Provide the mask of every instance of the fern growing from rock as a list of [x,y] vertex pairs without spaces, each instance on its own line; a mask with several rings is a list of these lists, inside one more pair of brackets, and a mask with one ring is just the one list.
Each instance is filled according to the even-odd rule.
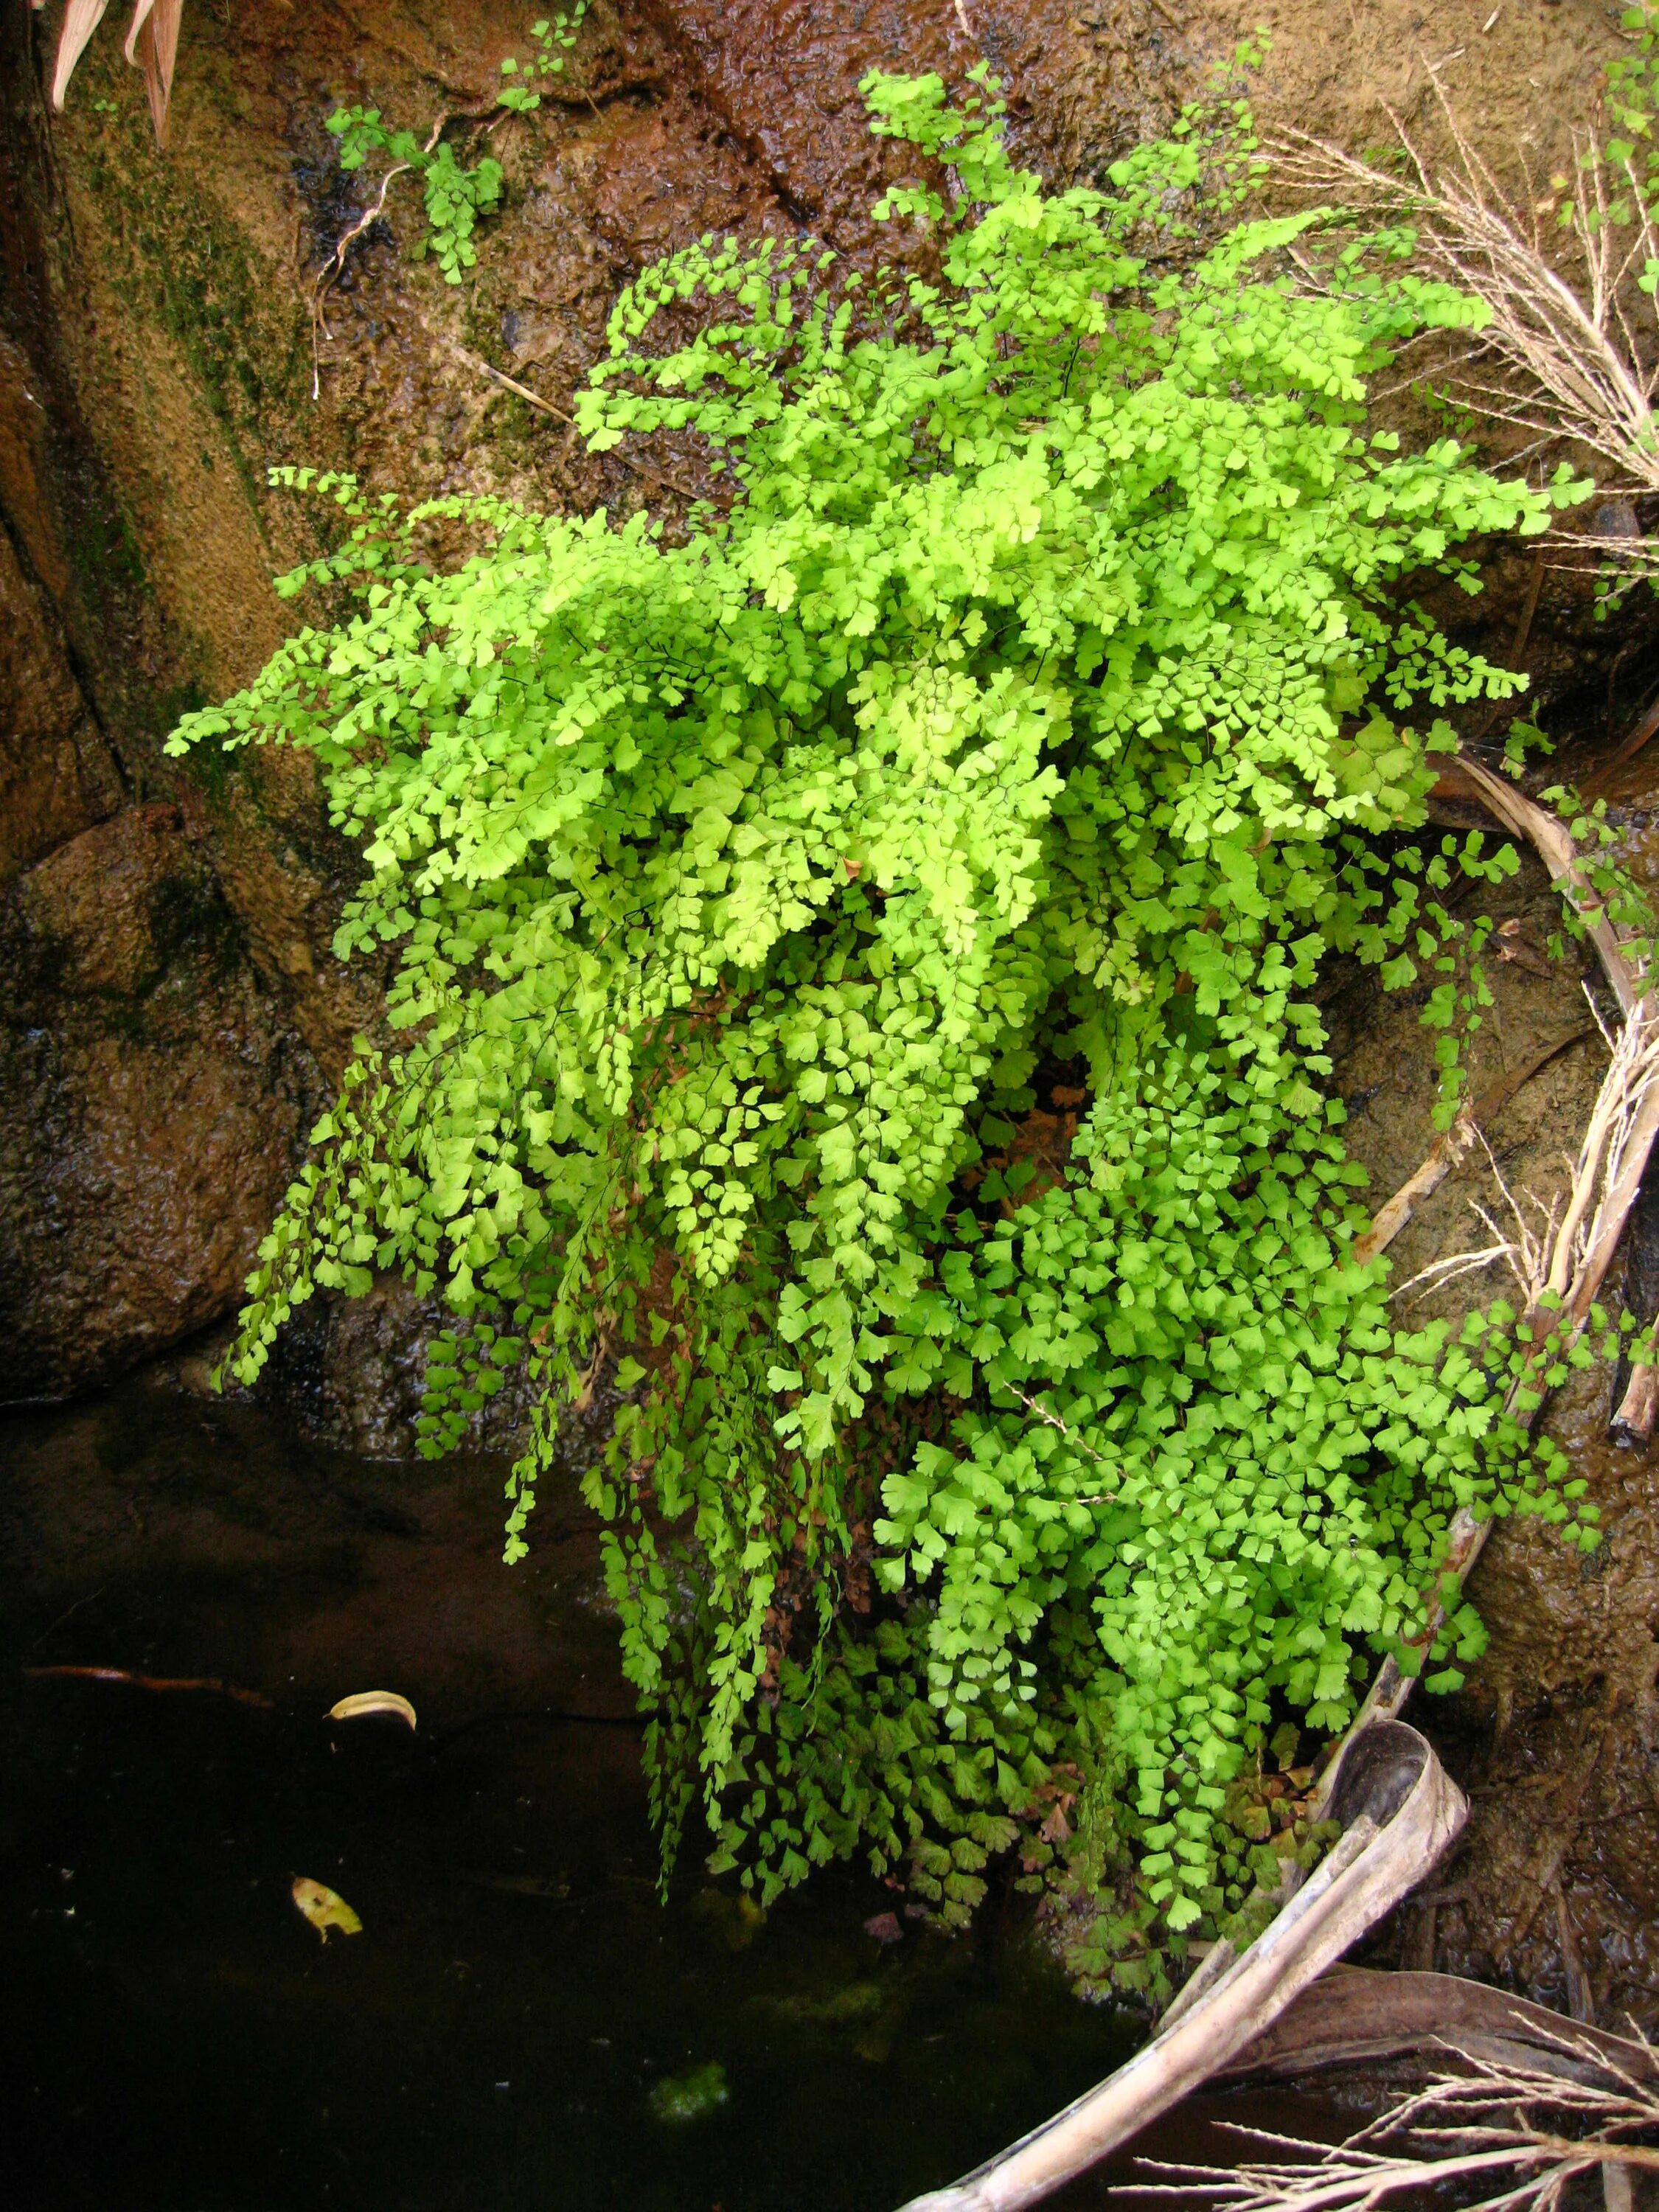
[[[719,1853],[766,1894],[855,1850],[959,1919],[997,1852],[1097,1903],[1079,1971],[1155,1986],[1167,1942],[1224,1923],[1278,1868],[1254,1775],[1275,1718],[1339,1727],[1367,1660],[1419,1624],[1439,1536],[1459,1503],[1574,1516],[1555,1466],[1499,1417],[1479,1333],[1401,1332],[1351,1244],[1360,1215],[1309,987],[1333,949],[1407,975],[1441,946],[1447,862],[1379,858],[1378,840],[1419,823],[1445,704],[1515,687],[1394,595],[1475,534],[1545,528],[1553,498],[1483,474],[1449,441],[1407,454],[1365,428],[1366,382],[1417,330],[1479,319],[1468,300],[1409,275],[1388,237],[1350,248],[1346,284],[1310,297],[1285,254],[1322,216],[1250,220],[1249,116],[1195,113],[1091,187],[1051,194],[1010,161],[985,77],[957,107],[937,79],[868,81],[874,127],[921,158],[880,211],[928,233],[938,275],[851,276],[810,241],[702,242],[648,270],[621,300],[579,417],[596,447],[665,428],[700,436],[732,490],[678,531],[456,496],[410,507],[324,477],[350,524],[340,551],[288,580],[354,588],[356,613],[295,635],[246,692],[184,723],[174,742],[308,746],[368,871],[338,948],[397,947],[392,1049],[357,1061],[263,1249],[234,1364],[250,1380],[297,1304],[397,1269],[456,1312],[428,1370],[428,1445],[436,1452],[520,1363],[540,1387],[533,1437],[508,1486],[515,1558],[563,1403],[615,1349],[629,1399],[590,1482],[669,1850],[700,1802]],[[1040,1067],[1073,1066],[1090,1103],[1064,1179],[1039,1189],[1016,1141]],[[472,533],[469,556],[428,557],[428,527]],[[1464,1610],[1444,1641],[1475,1650],[1480,1626]]]

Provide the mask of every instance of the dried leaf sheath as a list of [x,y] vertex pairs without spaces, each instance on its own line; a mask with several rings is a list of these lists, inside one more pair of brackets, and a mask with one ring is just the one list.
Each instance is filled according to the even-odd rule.
[[166,149],[167,120],[181,17],[183,0],[138,0],[124,50],[127,62],[143,70],[157,148]]
[[55,112],[63,112],[68,85],[82,52],[106,12],[109,0],[68,0],[58,43],[51,92],[51,105]]

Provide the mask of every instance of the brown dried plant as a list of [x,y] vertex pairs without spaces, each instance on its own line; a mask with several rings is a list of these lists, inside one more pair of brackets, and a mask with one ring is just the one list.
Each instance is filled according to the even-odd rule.
[[1659,492],[1659,441],[1654,413],[1659,390],[1659,321],[1648,278],[1659,262],[1659,231],[1631,143],[1577,131],[1571,173],[1553,174],[1544,192],[1526,175],[1524,198],[1505,187],[1474,144],[1433,77],[1450,154],[1436,164],[1390,110],[1401,149],[1401,166],[1392,169],[1298,129],[1282,134],[1273,149],[1276,172],[1285,183],[1335,199],[1356,215],[1383,216],[1413,229],[1419,266],[1483,303],[1487,318],[1465,353],[1448,367],[1448,390],[1474,414],[1529,433],[1528,451],[1565,441],[1610,472],[1607,489],[1635,495]]
[[[157,149],[165,149],[167,118],[184,0],[137,0],[124,49],[128,63],[143,70]],[[109,0],[67,0],[57,47],[51,94],[52,110],[62,113],[70,82],[83,52],[106,11]],[[34,9],[42,9],[46,0],[31,0]]]
[[1389,2205],[1459,2203],[1468,2212],[1564,2212],[1579,2183],[1602,2179],[1607,2203],[1632,2202],[1627,2183],[1639,2174],[1659,2174],[1659,2094],[1650,2069],[1624,2065],[1604,2047],[1565,2030],[1535,2056],[1489,2057],[1448,2042],[1446,2065],[1437,2069],[1425,2087],[1398,2100],[1382,2116],[1335,2147],[1243,2126],[1229,2130],[1264,2150],[1232,2168],[1143,2160],[1143,2171],[1168,2179],[1132,2185],[1133,2196],[1233,2207],[1236,2212],[1378,2212]]

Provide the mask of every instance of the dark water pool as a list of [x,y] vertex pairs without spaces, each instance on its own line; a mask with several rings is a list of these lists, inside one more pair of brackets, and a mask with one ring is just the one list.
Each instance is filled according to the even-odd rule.
[[[955,1941],[913,1926],[884,1945],[863,1923],[896,1902],[874,1882],[833,1872],[757,1925],[732,1890],[690,1869],[659,1903],[636,1754],[580,1509],[550,1499],[532,1571],[514,1579],[496,1564],[496,1486],[478,1470],[367,1469],[304,1451],[249,1415],[134,1394],[89,1410],[11,1423],[0,1435],[5,1784],[0,1834],[0,2201],[20,2212],[278,2212],[323,2203],[377,2211],[880,2212],[966,2168],[1107,2071],[1133,2047],[1131,2023],[1075,2002],[1012,1903]],[[209,1692],[153,1692],[24,1671],[78,1663],[226,1679],[272,1699],[269,1711]],[[290,1901],[296,1875],[334,1887],[362,1918],[362,1934],[322,1943]],[[386,1686],[414,1698],[422,1726],[324,1721],[335,1696]],[[1164,2124],[1156,2146],[1164,2155],[1214,2155],[1213,2118],[1244,2114],[1220,2099]],[[1322,2124],[1312,2108],[1279,2100],[1273,2122]],[[714,2080],[725,2100],[674,2117]],[[1072,2202],[1103,2201],[1098,2178]]]

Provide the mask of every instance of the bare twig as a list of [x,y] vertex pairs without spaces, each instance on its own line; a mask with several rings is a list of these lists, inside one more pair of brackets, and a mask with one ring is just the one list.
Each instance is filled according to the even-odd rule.
[[[1489,419],[1527,429],[1542,441],[1572,441],[1608,465],[1620,483],[1639,491],[1659,491],[1659,443],[1654,412],[1659,368],[1653,301],[1642,291],[1642,275],[1659,253],[1659,233],[1640,180],[1626,159],[1616,161],[1593,134],[1577,134],[1571,177],[1553,179],[1557,196],[1521,204],[1504,192],[1464,132],[1431,70],[1430,73],[1455,158],[1433,171],[1397,116],[1391,116],[1407,161],[1407,174],[1394,174],[1306,131],[1290,131],[1276,147],[1279,172],[1292,184],[1340,197],[1350,207],[1406,219],[1416,231],[1419,258],[1432,274],[1480,298],[1490,313],[1474,356],[1491,363],[1491,375],[1470,377],[1454,363],[1450,380],[1466,404]],[[1633,550],[1639,566],[1659,557],[1659,548],[1639,539]],[[1551,219],[1553,245],[1547,252],[1540,217]]]
[[[1573,258],[1573,283],[1561,277],[1544,251],[1537,210],[1522,210],[1508,198],[1467,138],[1442,94],[1440,105],[1456,151],[1456,167],[1434,175],[1398,118],[1394,119],[1413,174],[1395,176],[1308,133],[1291,132],[1280,150],[1280,168],[1293,180],[1321,189],[1334,187],[1361,204],[1405,214],[1416,221],[1420,255],[1431,270],[1486,301],[1492,318],[1481,334],[1487,353],[1552,411],[1543,428],[1577,439],[1644,487],[1659,488],[1659,443],[1654,439],[1654,374],[1641,367],[1629,295],[1634,281],[1659,244],[1641,193],[1614,177],[1594,138],[1580,138],[1560,238]],[[1620,227],[1607,219],[1612,199],[1622,192],[1631,210],[1631,242],[1621,247]]]
[[[1364,1265],[1383,1250],[1413,1217],[1417,1204],[1434,1192],[1472,1148],[1480,1129],[1534,1076],[1571,1047],[1595,1032],[1587,1025],[1552,1041],[1461,1112],[1451,1127],[1437,1139],[1422,1164],[1378,1211],[1369,1230],[1356,1240],[1352,1252],[1355,1261]],[[1392,1293],[1396,1297],[1434,1270],[1426,1270]],[[1436,1263],[1436,1267],[1461,1266],[1466,1255],[1457,1255],[1456,1260]],[[1499,1256],[1498,1247],[1489,1256]]]
[[208,1692],[223,1695],[234,1700],[262,1710],[273,1710],[272,1701],[262,1694],[228,1683],[218,1678],[158,1678],[118,1668],[75,1665],[27,1666],[21,1672],[30,1679],[62,1678],[121,1685],[154,1692]]
[[[457,345],[453,350],[471,367],[526,402],[531,407],[574,428],[575,417],[475,354]],[[691,501],[702,496],[692,488],[619,451],[616,458],[631,471]]]
[[[342,234],[315,276],[311,304],[312,344],[313,361],[313,400],[320,395],[320,368],[318,343],[319,330],[328,335],[322,319],[327,295],[343,277],[351,248],[384,214],[391,185],[400,176],[416,167],[411,161],[394,163],[383,176],[374,201]],[[437,146],[445,129],[453,122],[483,123],[486,134],[494,130],[509,111],[493,106],[477,110],[445,110],[433,124],[421,153],[428,157]]]
[[[1519,671],[1540,599],[1546,565],[1544,548],[1541,544],[1535,550],[1531,579],[1506,659],[1506,665],[1512,671]],[[1472,735],[1478,738],[1484,737],[1493,726],[1502,711],[1504,702],[1500,699],[1492,701]]]
[[[344,275],[350,249],[383,215],[391,185],[399,175],[409,173],[414,166],[410,161],[393,164],[382,178],[375,198],[343,234],[318,272],[313,285],[311,305],[312,347],[313,363],[313,400],[320,397],[320,363],[318,341],[319,331],[328,336],[323,319],[326,297]],[[431,154],[451,116],[446,112],[433,125],[422,153]]]
[[[1558,817],[1467,756],[1457,757],[1455,788],[1474,794],[1507,826],[1527,836],[1543,858],[1559,891],[1580,911],[1625,1017],[1610,1042],[1611,1060],[1584,1132],[1560,1216],[1549,1213],[1542,1237],[1533,1237],[1499,1177],[1518,1227],[1516,1239],[1498,1238],[1521,1279],[1523,1317],[1536,1347],[1511,1388],[1506,1408],[1528,1428],[1534,1424],[1547,1395],[1542,1376],[1560,1352],[1582,1337],[1613,1259],[1659,1129],[1659,1011],[1644,965],[1634,965],[1583,873],[1569,830]],[[1437,1589],[1417,1643],[1428,1650],[1444,1626],[1449,1595],[1461,1587],[1481,1551],[1490,1525],[1464,1507],[1450,1523]],[[1351,1735],[1379,1717],[1399,1717],[1416,1680],[1391,1655],[1380,1668],[1352,1726]]]
[[[1425,2202],[1428,2194],[1452,2183],[1476,2184],[1492,2192],[1459,2199],[1474,2212],[1559,2212],[1578,2177],[1659,2172],[1659,2148],[1634,2138],[1659,2130],[1659,2091],[1632,2066],[1623,2066],[1602,2042],[1576,2036],[1566,2025],[1551,2041],[1567,2064],[1558,2069],[1520,2052],[1495,2058],[1452,2040],[1444,2045],[1450,2063],[1435,2073],[1426,2087],[1398,2100],[1382,2117],[1335,2148],[1244,2126],[1229,2130],[1262,2150],[1235,2168],[1142,2160],[1142,2170],[1170,2179],[1134,2187],[1135,2196],[1231,2205],[1239,2212],[1371,2212],[1396,2202]],[[1607,2193],[1609,2203],[1631,2201],[1616,2187]]]

